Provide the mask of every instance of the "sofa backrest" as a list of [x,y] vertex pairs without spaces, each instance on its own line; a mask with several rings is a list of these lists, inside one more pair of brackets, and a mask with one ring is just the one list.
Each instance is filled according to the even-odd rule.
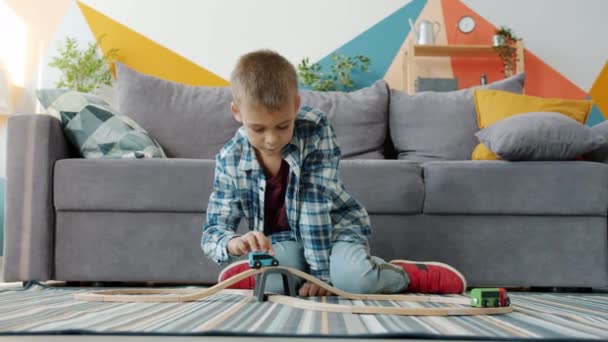
[[[240,125],[233,117],[230,108],[232,95],[229,87],[190,86],[143,74],[120,63],[116,63],[118,86],[117,106],[120,112],[134,120],[159,142],[169,157],[179,158],[212,159],[225,143],[232,138]],[[382,79],[371,86],[350,93],[342,92],[329,92],[301,91],[302,104],[320,109],[326,113],[335,130],[343,158],[383,159],[383,149],[387,134],[389,95],[388,85]]]
[[328,92],[310,91],[301,91],[301,104],[319,109],[327,115],[335,130],[338,142],[341,149],[343,159],[384,159],[384,144],[387,137],[388,121],[389,89],[388,85],[385,81],[381,80],[368,87],[351,92],[332,91]]
[[[470,160],[473,149],[478,143],[475,133],[479,130],[473,97],[475,88],[467,88],[462,90],[446,92],[422,92],[410,95],[398,90],[391,90],[390,99],[389,119],[390,135],[399,159],[421,162],[443,160]],[[502,90],[520,94],[523,92],[526,74],[522,73],[512,77],[489,84],[482,88]]]
[[228,87],[209,87],[191,86],[165,80],[138,72],[120,63],[116,63],[118,84],[117,105],[120,112],[134,120],[156,139],[163,148],[168,157],[181,158],[214,159],[216,154],[227,141],[232,138],[240,125],[234,118],[230,110],[231,92]]

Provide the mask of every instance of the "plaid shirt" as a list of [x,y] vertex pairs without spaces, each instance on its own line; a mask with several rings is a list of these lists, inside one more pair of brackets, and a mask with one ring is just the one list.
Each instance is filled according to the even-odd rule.
[[[346,241],[367,244],[367,238],[371,233],[369,217],[364,207],[348,194],[338,176],[338,167],[341,153],[336,141],[335,133],[324,113],[308,107],[301,107],[296,120],[292,139],[282,151],[283,159],[291,166],[285,201],[288,220],[291,230],[273,234],[269,237],[272,242],[291,240],[301,241],[304,247],[304,255],[310,267],[311,275],[329,283],[329,254],[334,241]],[[234,136],[217,155],[213,193],[210,198],[207,211],[207,220],[203,228],[201,246],[205,254],[219,264],[234,261],[237,257],[227,253],[227,242],[237,235],[235,231],[242,217],[246,219],[250,230],[264,232],[264,200],[266,177],[246,136],[245,127],[241,127]]]

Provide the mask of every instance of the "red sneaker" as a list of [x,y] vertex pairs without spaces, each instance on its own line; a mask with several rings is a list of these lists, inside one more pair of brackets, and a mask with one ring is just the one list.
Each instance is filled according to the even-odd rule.
[[444,263],[436,262],[420,262],[405,260],[392,260],[389,264],[394,264],[402,267],[407,274],[410,280],[408,287],[406,291],[409,292],[431,294],[461,294],[465,292],[467,287],[466,280],[462,274],[454,268]]
[[[218,277],[218,283],[226,280],[234,276],[250,269],[248,260],[241,260],[233,263],[225,267],[220,273]],[[255,285],[255,279],[252,275],[228,287],[230,289],[254,289]]]

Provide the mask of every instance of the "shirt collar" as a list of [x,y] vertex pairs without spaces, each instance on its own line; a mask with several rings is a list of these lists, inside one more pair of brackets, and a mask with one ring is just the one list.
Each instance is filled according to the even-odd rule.
[[[244,171],[251,170],[259,170],[261,167],[255,155],[255,152],[248,139],[245,130],[246,130],[245,126],[241,126],[238,130],[239,140],[242,147],[242,152],[238,168]],[[291,169],[295,171],[299,174],[299,157],[297,153],[298,149],[298,140],[295,128],[294,129],[294,133],[291,140],[283,149],[282,156],[288,163]]]

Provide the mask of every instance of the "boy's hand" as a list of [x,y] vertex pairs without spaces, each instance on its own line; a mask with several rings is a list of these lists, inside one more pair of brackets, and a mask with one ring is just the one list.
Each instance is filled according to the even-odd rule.
[[334,295],[334,294],[325,289],[320,287],[317,285],[310,282],[305,282],[302,286],[299,291],[299,295],[303,297],[312,296],[330,296]]
[[255,252],[262,251],[267,252],[271,255],[275,254],[270,241],[262,232],[251,231],[241,236],[233,238],[228,242],[227,248],[229,253],[237,256],[244,255],[250,252]]

